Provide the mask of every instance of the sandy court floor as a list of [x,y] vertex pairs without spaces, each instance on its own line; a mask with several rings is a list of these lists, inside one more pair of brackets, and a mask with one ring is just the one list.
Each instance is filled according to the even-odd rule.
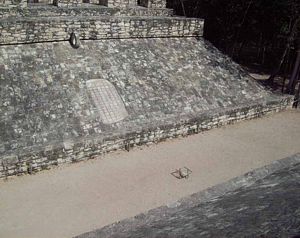
[[[71,237],[103,226],[165,204],[171,203],[183,197],[207,188],[267,164],[271,162],[300,152],[300,110],[285,112],[254,120],[239,123],[185,138],[176,139],[148,147],[137,148],[129,152],[122,151],[109,154],[102,158],[77,164],[67,165],[31,176],[23,176],[0,182],[0,237],[10,238],[25,237],[61,238]],[[189,180],[177,180],[169,174],[183,165],[194,171]]]

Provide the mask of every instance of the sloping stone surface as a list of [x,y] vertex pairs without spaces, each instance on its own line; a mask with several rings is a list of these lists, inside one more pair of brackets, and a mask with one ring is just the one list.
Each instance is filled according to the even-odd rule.
[[[254,171],[218,186],[194,195],[179,202],[177,207],[170,208],[162,207],[140,215],[89,233],[78,236],[77,238],[98,238],[115,237],[122,238],[159,237],[163,238],[174,237],[252,237],[300,237],[300,154],[286,159],[279,162]],[[214,195],[226,191],[224,195],[218,196]]]
[[[228,120],[235,121],[241,114],[243,119],[252,107],[260,109],[253,117],[268,110],[269,105],[281,106],[284,98],[267,92],[252,79],[237,65],[201,38],[157,38],[155,39],[135,39],[92,41],[83,41],[80,49],[73,49],[68,42],[63,42],[23,45],[1,46],[0,51],[0,158],[5,171],[9,171],[9,161],[19,165],[13,168],[12,174],[29,171],[33,168],[28,164],[32,158],[43,158],[39,163],[53,159],[53,164],[61,163],[56,158],[68,157],[68,161],[83,158],[85,153],[92,150],[97,154],[102,148],[93,149],[93,138],[97,138],[98,145],[108,138],[115,138],[114,141],[125,135],[160,128],[159,133],[164,133],[164,127],[179,124],[195,118],[209,119],[213,125],[222,124],[222,118],[213,122],[214,115],[228,115]],[[87,89],[87,81],[91,79],[107,80],[115,86],[129,114],[125,120],[111,125],[103,124],[98,111]],[[77,153],[73,144],[84,141]],[[53,150],[60,148],[64,156]],[[213,126],[204,124],[204,128],[208,129]],[[248,108],[244,116],[242,108]],[[169,133],[160,137],[170,137]],[[35,154],[42,150],[44,154]],[[193,132],[199,132],[196,127]],[[132,135],[132,140],[137,139]]]

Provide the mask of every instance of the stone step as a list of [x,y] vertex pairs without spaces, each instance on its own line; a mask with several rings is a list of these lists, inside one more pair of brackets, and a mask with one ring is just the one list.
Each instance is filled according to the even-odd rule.
[[98,16],[102,15],[115,16],[173,16],[173,11],[172,9],[136,7],[126,8],[124,9],[107,7],[98,5],[93,5],[87,4],[83,5],[74,7],[58,7],[51,5],[33,5],[27,8],[0,8],[0,16],[2,19],[8,17],[41,17],[64,16]]

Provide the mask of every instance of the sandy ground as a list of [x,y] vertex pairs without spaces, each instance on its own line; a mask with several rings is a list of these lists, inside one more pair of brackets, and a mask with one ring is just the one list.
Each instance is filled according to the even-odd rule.
[[[288,111],[267,117],[212,130],[201,134],[174,140],[147,147],[137,148],[129,152],[118,152],[110,154],[100,159],[64,166],[30,176],[24,176],[0,182],[0,237],[45,238],[70,237],[89,231],[162,205],[171,203],[183,197],[217,184],[274,161],[300,152],[300,111]],[[189,167],[193,172],[189,180],[177,180],[169,174],[176,169],[184,166]]]

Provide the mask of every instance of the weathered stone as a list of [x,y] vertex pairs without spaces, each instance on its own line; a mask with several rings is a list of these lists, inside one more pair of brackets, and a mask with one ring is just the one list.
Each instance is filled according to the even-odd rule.
[[69,40],[71,32],[75,32],[83,40],[94,39],[130,38],[165,37],[202,36],[204,23],[202,19],[167,17],[154,17],[150,18],[144,17],[97,17],[75,16],[77,17],[31,17],[0,19],[0,44],[32,43],[36,42],[55,41]]
[[[204,21],[200,19],[177,17],[172,17],[172,10],[165,8],[166,0],[138,1],[143,7],[135,0],[104,0],[87,3],[77,0],[56,0],[54,6],[34,6],[31,0],[27,8],[27,1],[9,1],[0,2],[0,147],[1,177],[23,173],[31,173],[63,163],[75,162],[92,158],[116,149],[130,149],[137,145],[156,143],[165,139],[188,135],[242,120],[255,118],[273,112],[283,110],[291,105],[291,98],[274,95],[261,87],[236,64],[217,50],[202,38]],[[71,32],[75,34],[80,43],[79,48],[72,48],[69,42]],[[98,79],[103,87],[109,85],[110,89],[98,88],[89,82]],[[49,4],[48,0],[42,2]]]

